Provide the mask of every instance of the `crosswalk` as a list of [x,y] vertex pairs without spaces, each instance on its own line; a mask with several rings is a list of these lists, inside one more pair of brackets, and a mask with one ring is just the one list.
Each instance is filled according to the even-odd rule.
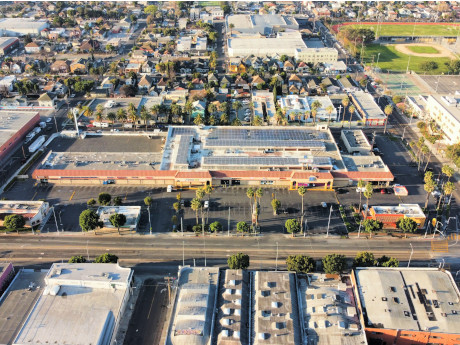
[[446,239],[447,240],[437,241],[431,241],[431,251],[439,253],[446,253],[449,251],[448,244],[448,240]]

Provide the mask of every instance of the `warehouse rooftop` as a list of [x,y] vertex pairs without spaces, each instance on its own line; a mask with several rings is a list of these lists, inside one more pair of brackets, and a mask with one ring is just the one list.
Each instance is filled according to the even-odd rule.
[[38,114],[37,112],[9,111],[0,111],[0,146],[6,143],[12,137],[22,128]]
[[450,273],[436,268],[356,268],[355,273],[362,307],[367,316],[367,326],[388,329],[423,331],[458,334],[460,321],[460,305],[459,300],[460,294]]
[[45,279],[47,284],[43,293],[38,300],[27,320],[13,344],[92,344],[105,343],[111,339],[111,325],[116,322],[132,275],[131,269],[120,267],[116,264],[66,264],[53,264]]

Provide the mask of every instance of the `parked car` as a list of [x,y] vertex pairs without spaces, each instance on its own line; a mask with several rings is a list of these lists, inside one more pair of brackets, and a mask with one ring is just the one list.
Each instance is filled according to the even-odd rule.
[[321,202],[321,206],[324,208],[327,208],[328,206],[326,202]]
[[205,201],[204,202],[204,208],[209,208],[209,201],[207,200]]
[[386,194],[386,192],[385,188],[382,188],[380,191],[381,194]]

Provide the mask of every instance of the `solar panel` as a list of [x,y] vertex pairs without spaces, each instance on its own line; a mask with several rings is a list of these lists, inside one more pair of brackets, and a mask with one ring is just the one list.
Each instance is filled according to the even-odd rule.
[[213,147],[252,147],[269,148],[278,147],[276,148],[288,147],[309,148],[324,151],[326,148],[324,143],[320,141],[310,140],[276,140],[246,139],[210,139],[208,138],[206,142],[206,147],[210,148]]
[[176,160],[176,164],[188,164],[188,158],[190,150],[190,145],[192,136],[190,135],[181,135],[179,140]]
[[240,157],[232,156],[230,157],[214,156],[211,157],[203,157],[203,164],[210,165],[244,165],[283,166],[288,166],[299,165],[299,158],[277,157]]

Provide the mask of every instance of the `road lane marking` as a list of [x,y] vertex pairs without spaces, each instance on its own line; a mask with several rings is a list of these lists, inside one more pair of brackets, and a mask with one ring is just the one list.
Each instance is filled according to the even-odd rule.
[[149,313],[148,314],[147,319],[149,319],[151,312],[153,304],[155,297],[156,291],[158,287],[158,285],[156,285],[155,288],[152,299],[151,304],[149,309]]
[[69,200],[70,202],[72,200],[76,192],[75,190],[74,190]]
[[38,192],[37,190],[31,199],[32,202],[35,198]]

